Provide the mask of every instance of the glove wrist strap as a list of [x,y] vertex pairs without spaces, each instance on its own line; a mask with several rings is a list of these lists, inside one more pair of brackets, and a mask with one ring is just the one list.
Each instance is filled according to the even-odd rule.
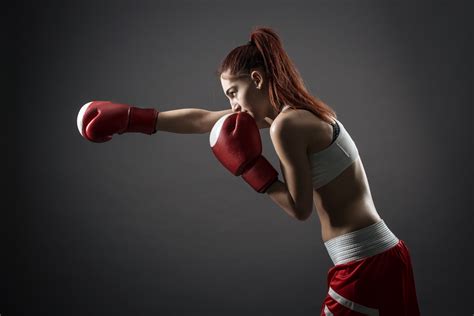
[[128,111],[128,123],[127,128],[122,133],[129,132],[139,132],[151,135],[152,134],[156,133],[157,129],[156,130],[156,125],[159,112],[155,109],[150,108],[148,109],[144,109],[136,107],[131,106]]
[[259,157],[253,166],[242,174],[242,178],[255,190],[260,193],[265,193],[269,186],[278,180],[278,173],[272,165],[268,161],[264,156],[259,156]]

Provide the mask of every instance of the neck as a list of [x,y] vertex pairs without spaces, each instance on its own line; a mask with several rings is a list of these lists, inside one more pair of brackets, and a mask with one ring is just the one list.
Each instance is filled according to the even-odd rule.
[[[278,112],[275,108],[274,110],[273,106],[269,106],[269,110],[264,119],[269,125],[271,125],[275,119],[281,112]],[[283,106],[282,110],[282,112],[284,108]]]

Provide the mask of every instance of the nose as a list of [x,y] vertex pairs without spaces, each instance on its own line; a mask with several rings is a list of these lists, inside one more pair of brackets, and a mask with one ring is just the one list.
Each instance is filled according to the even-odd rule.
[[237,104],[233,104],[235,105],[232,105],[232,108],[233,112],[240,112],[241,110],[241,106]]

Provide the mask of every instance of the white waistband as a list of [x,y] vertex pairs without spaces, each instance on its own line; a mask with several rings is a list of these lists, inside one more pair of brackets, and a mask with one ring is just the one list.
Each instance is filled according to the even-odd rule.
[[361,229],[338,236],[329,240],[324,243],[334,265],[360,260],[380,253],[391,248],[397,244],[399,240],[389,229],[383,220]]

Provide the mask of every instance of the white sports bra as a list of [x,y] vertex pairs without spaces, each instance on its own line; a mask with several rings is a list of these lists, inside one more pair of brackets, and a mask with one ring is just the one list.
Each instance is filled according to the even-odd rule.
[[[309,157],[311,168],[313,187],[317,189],[325,185],[335,178],[354,162],[358,158],[359,154],[357,147],[342,123],[336,119],[335,123],[331,124],[333,127],[333,140],[331,144],[323,150],[308,154]],[[283,111],[287,105],[281,110]]]
[[333,141],[329,146],[322,150],[314,153],[310,153],[309,157],[311,165],[313,186],[316,190],[328,183],[335,178],[354,162],[359,156],[358,150],[353,140],[341,122],[336,119],[336,121],[333,125],[334,132]]

